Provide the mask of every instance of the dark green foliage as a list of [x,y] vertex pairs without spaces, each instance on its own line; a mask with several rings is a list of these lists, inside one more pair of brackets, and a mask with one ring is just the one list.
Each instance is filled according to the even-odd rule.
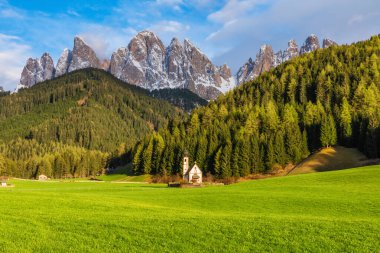
[[[86,69],[71,73],[50,81],[38,84],[29,89],[22,89],[19,93],[0,97],[0,151],[10,163],[9,168],[16,162],[15,169],[9,169],[9,174],[25,177],[34,177],[43,172],[53,177],[78,176],[91,175],[95,172],[105,168],[107,160],[113,165],[128,161],[131,152],[136,143],[150,133],[162,128],[167,129],[170,121],[175,122],[182,120],[186,115],[183,111],[171,105],[165,101],[152,98],[147,91],[120,81],[104,71],[92,69]],[[151,173],[152,144],[140,154],[142,159],[134,163],[145,162],[137,172]],[[69,150],[74,154],[68,154],[65,150]],[[20,145],[15,149],[15,142]],[[22,145],[29,147],[26,150]],[[49,155],[49,159],[43,158]],[[56,151],[58,145],[60,150]]]
[[187,89],[178,89],[180,88],[172,89],[168,89],[170,88],[166,89],[154,90],[150,92],[151,96],[157,98],[161,99],[166,100],[172,104],[182,109],[187,112],[191,112],[194,109],[200,106],[205,106],[208,102],[194,93]]
[[[189,150],[191,161],[201,161],[203,173],[211,173],[220,178],[246,175],[250,173],[270,171],[274,165],[284,166],[289,163],[297,163],[314,151],[322,147],[339,144],[357,147],[371,157],[380,157],[380,147],[380,36],[375,36],[369,40],[346,46],[335,46],[299,57],[287,62],[255,79],[220,97],[206,106],[194,110],[187,121],[170,124],[170,129],[161,129],[155,134],[161,136],[166,150]],[[181,156],[177,155],[169,159],[170,153],[164,152],[163,158],[157,167],[164,167],[167,173],[180,170]],[[149,137],[142,141],[143,152],[148,148]],[[205,150],[205,139],[208,146]]]

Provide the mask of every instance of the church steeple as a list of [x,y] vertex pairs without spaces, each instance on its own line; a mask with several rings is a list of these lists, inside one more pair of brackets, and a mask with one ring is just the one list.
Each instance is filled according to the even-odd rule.
[[184,152],[183,169],[183,179],[185,180],[186,175],[189,169],[189,161],[188,152],[186,151]]

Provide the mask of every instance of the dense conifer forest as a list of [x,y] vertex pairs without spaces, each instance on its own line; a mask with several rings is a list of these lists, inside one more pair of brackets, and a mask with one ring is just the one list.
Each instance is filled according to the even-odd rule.
[[87,69],[74,72],[56,79],[39,84],[11,95],[7,94],[0,97],[0,174],[26,178],[33,178],[42,173],[50,177],[78,177],[94,175],[103,169],[116,163],[126,162],[132,149],[136,143],[149,133],[168,127],[169,123],[182,120],[187,114],[163,100],[156,99],[147,91],[120,81],[104,71],[92,69]]
[[168,175],[180,173],[183,154],[185,150],[189,152],[192,161],[196,161],[205,174],[209,173],[219,178],[239,177],[258,172],[264,172],[298,162],[320,148],[338,144],[350,147],[356,147],[371,158],[380,157],[380,36],[374,36],[369,40],[351,45],[333,46],[327,49],[316,51],[291,60],[222,96],[205,107],[195,109],[187,120],[169,123],[169,128],[163,128],[144,138],[133,150],[133,168],[136,173],[146,173]]

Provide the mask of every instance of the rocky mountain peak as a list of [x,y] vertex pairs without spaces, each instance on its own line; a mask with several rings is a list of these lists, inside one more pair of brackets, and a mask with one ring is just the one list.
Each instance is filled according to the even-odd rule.
[[181,46],[182,48],[182,45],[178,38],[174,37],[171,41],[169,47],[170,47],[179,46],[177,47]]
[[53,61],[51,57],[48,53],[44,53],[39,60],[38,58],[35,59],[29,58],[27,61],[25,66],[22,72],[20,82],[20,87],[30,87],[37,83],[45,81],[46,80],[53,79],[55,70]]
[[234,84],[230,69],[226,66],[218,67],[214,66],[210,60],[188,39],[184,40],[183,44],[176,38],[172,39],[168,47],[165,48],[161,40],[153,33],[148,31],[144,31],[137,34],[130,42],[127,49],[122,48],[113,53],[110,65],[110,72],[117,77],[132,84],[151,90],[165,88],[186,88],[206,99],[214,99],[231,84]]
[[120,79],[124,79],[122,78],[122,74],[124,67],[125,67],[127,58],[129,54],[129,52],[128,48],[124,47],[122,47],[112,54],[110,64],[109,70],[111,74]]
[[253,79],[253,69],[255,65],[255,62],[251,59],[253,58],[249,58],[249,60],[238,70],[237,75],[237,83],[240,84],[248,81]]
[[152,89],[161,82],[161,80],[165,78],[163,70],[164,70],[164,61],[166,50],[162,42],[154,33],[148,31],[144,31],[137,34],[131,41],[128,46],[129,52],[124,69],[127,74],[124,75],[125,81],[142,87],[148,89]]
[[301,54],[309,53],[316,50],[320,48],[319,40],[317,36],[314,34],[310,34],[312,35],[308,36],[300,50],[300,54],[303,55]]
[[63,75],[67,73],[71,62],[72,60],[72,51],[66,48],[65,48],[58,61],[56,67],[56,71],[55,76],[57,77]]
[[186,70],[189,65],[189,62],[185,55],[184,50],[184,49],[181,43],[177,38],[173,38],[169,46],[168,46],[166,50],[165,67],[167,74],[169,80],[176,80],[176,81],[179,86],[180,87],[184,88],[188,74]]
[[69,72],[76,70],[90,67],[97,68],[99,67],[100,63],[100,62],[92,48],[91,48],[85,43],[83,39],[77,36],[74,39],[74,47],[72,53],[72,58],[68,71]]
[[283,61],[287,61],[293,58],[298,56],[299,54],[298,46],[295,40],[294,39],[290,39],[288,43],[288,47],[283,53]]
[[272,47],[269,45],[262,45],[260,49],[258,55],[257,53],[256,58],[253,70],[253,76],[254,78],[261,74],[262,72],[267,71],[271,68],[272,68],[274,60],[274,53]]
[[[277,53],[273,53],[272,47],[268,45],[263,45],[256,56],[256,60],[254,62],[251,57],[238,71],[236,76],[238,84],[244,83],[249,81],[255,78],[262,73],[287,61],[302,54],[308,53],[316,50],[320,48],[318,37],[312,33],[305,41],[305,42],[299,51],[298,46],[295,39],[289,40],[287,49],[283,51],[278,51]],[[323,39],[323,48],[336,44],[335,42],[329,39]]]
[[[73,50],[65,49],[58,61],[57,66],[56,77],[75,70],[89,67],[100,68],[108,71],[113,75],[122,80],[149,90],[167,88],[185,88],[190,90],[202,97],[208,100],[214,99],[219,95],[235,86],[235,81],[227,65],[220,66],[215,66],[208,57],[189,40],[187,38],[182,44],[177,38],[173,38],[169,46],[165,47],[159,37],[152,32],[148,31],[142,31],[132,38],[127,47],[120,48],[113,53],[110,61],[107,60],[99,61],[95,53],[86,43],[81,37],[75,37]],[[30,59],[27,64],[25,72],[31,69],[35,72],[40,71],[40,68],[49,69],[48,64],[43,63],[40,67],[36,60]],[[38,82],[30,77],[35,75],[31,75],[24,77],[22,83],[30,86]],[[43,62],[47,62],[48,55],[43,55]]]
[[323,39],[323,43],[322,47],[325,48],[327,48],[333,45],[337,45],[338,44],[334,41],[328,38],[324,38],[326,39]]
[[109,71],[110,65],[110,60],[106,59],[105,59],[101,61],[99,67],[101,69],[106,70],[104,71]]

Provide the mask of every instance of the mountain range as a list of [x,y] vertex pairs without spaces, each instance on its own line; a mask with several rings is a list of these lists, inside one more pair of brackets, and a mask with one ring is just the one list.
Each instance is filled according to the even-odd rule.
[[[262,73],[271,69],[279,65],[300,55],[312,52],[318,49],[320,49],[320,45],[318,37],[312,33],[305,41],[302,47],[298,48],[297,42],[293,39],[288,42],[288,46],[285,50],[275,53],[270,45],[262,45],[256,57],[254,62],[251,57],[238,71],[236,75],[237,83],[240,84],[250,81],[257,77]],[[324,49],[332,45],[336,45],[336,42],[330,39],[323,39],[322,49]]]
[[[199,96],[207,100],[213,100],[223,93],[242,83],[252,80],[262,73],[287,61],[297,56],[314,51],[320,48],[318,37],[314,35],[309,36],[299,50],[296,40],[290,40],[286,50],[275,53],[270,45],[262,45],[254,62],[251,57],[239,70],[236,75],[232,74],[231,70],[227,65],[217,66],[199,49],[187,38],[181,43],[177,38],[173,38],[169,46],[165,47],[160,38],[150,31],[142,31],[132,38],[127,47],[122,47],[115,51],[109,60],[100,60],[92,48],[80,37],[75,37],[73,50],[64,49],[55,67],[52,57],[46,52],[38,59],[29,58],[22,72],[20,82],[16,90],[30,87],[37,83],[57,77],[76,70],[90,67],[104,69],[123,81],[149,90],[181,88],[190,90]],[[324,39],[322,47],[326,48],[336,43],[329,39]]]

